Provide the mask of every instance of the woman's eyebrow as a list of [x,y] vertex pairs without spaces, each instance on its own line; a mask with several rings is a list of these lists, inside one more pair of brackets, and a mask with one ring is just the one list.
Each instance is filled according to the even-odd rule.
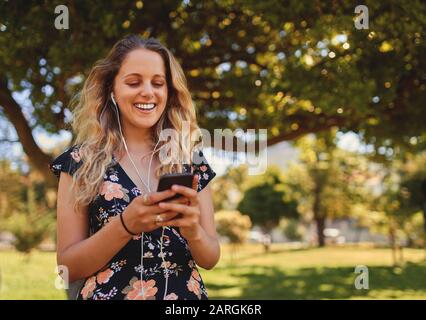
[[[142,77],[141,74],[137,73],[131,73],[126,75],[122,78],[126,78],[131,76],[135,76]],[[153,77],[153,78],[157,77],[161,77],[165,79],[165,76],[161,74],[155,74]]]

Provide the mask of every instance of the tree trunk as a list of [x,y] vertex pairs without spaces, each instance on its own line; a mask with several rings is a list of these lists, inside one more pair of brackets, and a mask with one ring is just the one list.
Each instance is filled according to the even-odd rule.
[[262,243],[264,248],[264,252],[267,253],[270,251],[271,241],[272,243],[272,238],[270,234],[265,234],[262,240]]
[[18,136],[19,140],[26,155],[33,168],[39,171],[44,176],[46,183],[49,187],[57,187],[57,180],[48,170],[48,165],[52,159],[48,154],[44,153],[42,149],[38,146],[33,136],[32,130],[25,117],[20,106],[14,99],[11,93],[7,87],[7,79],[3,77],[4,78],[0,78],[0,104],[3,108],[8,119],[14,127]]
[[404,260],[403,253],[403,246],[400,244],[398,244],[399,260],[399,264],[403,264]]
[[396,247],[395,230],[393,226],[391,225],[389,228],[389,243],[391,248],[392,254],[392,260],[393,266],[397,266]]
[[264,250],[265,254],[269,252],[272,241],[272,236],[273,224],[268,224],[268,223],[262,226],[262,228],[263,236],[261,240]]
[[324,247],[325,245],[324,228],[325,230],[325,219],[323,218],[316,218],[315,220],[316,222],[317,230],[318,246],[320,247]]
[[321,188],[319,183],[317,181],[316,187],[314,191],[314,198],[313,209],[314,219],[316,223],[317,231],[317,242],[319,247],[324,247],[325,245],[324,229],[325,227],[325,217],[321,214],[320,209],[320,198]]
[[[424,228],[423,233],[423,245],[424,255],[424,259],[426,262],[426,200],[423,204],[423,224]],[[424,188],[423,192],[425,193],[426,187],[426,180],[422,183],[424,183]],[[423,195],[426,197],[426,194]]]

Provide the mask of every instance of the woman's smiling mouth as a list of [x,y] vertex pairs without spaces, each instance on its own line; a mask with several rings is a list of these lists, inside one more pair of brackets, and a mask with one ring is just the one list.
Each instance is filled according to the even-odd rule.
[[154,110],[157,105],[154,103],[135,103],[132,105],[138,109],[138,110],[143,111],[150,111]]

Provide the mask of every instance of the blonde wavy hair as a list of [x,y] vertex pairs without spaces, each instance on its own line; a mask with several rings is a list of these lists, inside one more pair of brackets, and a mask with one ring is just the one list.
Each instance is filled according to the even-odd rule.
[[[151,133],[151,142],[153,146],[159,141],[161,130],[166,129],[173,129],[180,134],[171,136],[169,141],[160,141],[155,153],[163,148],[166,143],[172,144],[170,150],[179,151],[169,153],[168,156],[171,161],[156,168],[155,173],[157,177],[165,173],[182,172],[183,166],[179,159],[191,159],[193,153],[200,141],[200,130],[197,124],[194,103],[187,87],[187,81],[180,65],[171,52],[157,40],[153,38],[144,39],[136,35],[129,35],[116,43],[105,58],[96,62],[85,81],[82,90],[74,100],[72,128],[76,136],[74,143],[78,146],[82,164],[73,177],[72,187],[75,195],[75,208],[87,205],[95,198],[103,181],[103,177],[107,169],[113,162],[113,153],[123,154],[124,146],[120,135],[117,117],[110,97],[113,87],[114,79],[128,53],[133,50],[142,48],[156,52],[162,57],[165,66],[168,97],[165,110],[159,120],[153,127]],[[189,135],[197,139],[189,139],[184,143],[179,138],[182,134],[182,126],[185,120],[189,123]]]

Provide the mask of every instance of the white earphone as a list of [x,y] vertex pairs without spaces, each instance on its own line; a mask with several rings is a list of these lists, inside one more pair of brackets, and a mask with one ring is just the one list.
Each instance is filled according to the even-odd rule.
[[117,104],[114,98],[114,95],[112,91],[110,95],[113,102],[116,107],[117,105]]

